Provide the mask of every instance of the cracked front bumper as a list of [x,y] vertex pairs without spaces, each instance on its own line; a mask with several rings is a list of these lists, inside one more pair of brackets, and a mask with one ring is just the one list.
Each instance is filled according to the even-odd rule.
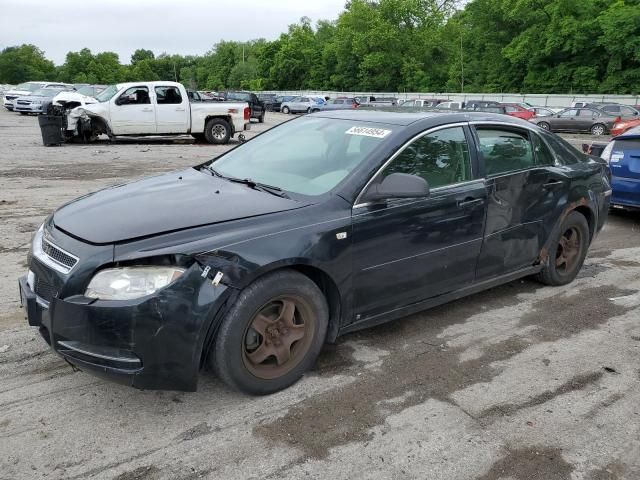
[[20,298],[29,324],[38,327],[42,336],[55,352],[76,367],[107,379],[142,389],[156,389],[194,391],[197,386],[197,379],[206,342],[212,337],[218,315],[229,293],[224,285],[213,286],[201,276],[202,269],[196,263],[176,283],[149,296],[129,301],[101,301],[77,295],[66,298],[53,298],[48,302],[36,295],[26,276],[19,279]]

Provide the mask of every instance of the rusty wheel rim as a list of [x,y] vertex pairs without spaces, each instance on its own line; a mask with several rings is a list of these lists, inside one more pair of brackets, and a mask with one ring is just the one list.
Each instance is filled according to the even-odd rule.
[[249,324],[243,338],[243,361],[245,366],[254,376],[264,379],[274,379],[282,376],[289,372],[299,364],[308,352],[312,342],[315,323],[315,319],[309,304],[302,298],[288,295],[275,298],[259,309]]
[[567,230],[564,233],[560,238],[556,254],[556,269],[562,273],[571,272],[575,267],[578,261],[580,253],[580,247],[581,243],[580,232],[577,228],[572,227]]

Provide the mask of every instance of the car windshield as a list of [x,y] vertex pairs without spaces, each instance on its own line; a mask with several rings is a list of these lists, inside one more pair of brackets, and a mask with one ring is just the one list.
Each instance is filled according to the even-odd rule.
[[110,85],[104,90],[99,94],[94,97],[100,102],[106,102],[110,100],[118,91],[118,89],[117,85]]
[[38,90],[33,91],[32,96],[34,96],[53,97],[59,93],[60,93],[60,90],[54,89],[38,89]]
[[324,194],[334,188],[368,157],[373,150],[384,142],[392,132],[391,127],[385,125],[345,120],[340,120],[318,117],[302,117],[296,120],[287,122],[264,133],[230,151],[212,163],[210,167],[217,174],[238,179],[250,179],[254,182],[278,187],[285,191],[312,196]]
[[41,88],[42,84],[30,83],[26,82],[28,83],[23,83],[16,86],[14,90],[23,91],[28,91],[33,92]]

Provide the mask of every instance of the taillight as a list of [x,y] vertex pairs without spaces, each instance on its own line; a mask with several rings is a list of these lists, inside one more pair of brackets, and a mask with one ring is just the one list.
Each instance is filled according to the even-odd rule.
[[353,102],[355,103],[352,104],[352,108],[356,109],[357,107],[358,109],[358,103]]
[[244,119],[245,121],[249,121],[251,116],[251,111],[250,107],[245,107],[244,110]]
[[618,116],[615,121],[614,123],[617,123],[622,121],[622,120],[621,116]]

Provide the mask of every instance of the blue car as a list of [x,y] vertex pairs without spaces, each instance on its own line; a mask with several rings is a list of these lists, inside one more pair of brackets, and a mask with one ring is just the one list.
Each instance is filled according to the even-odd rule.
[[613,139],[606,147],[603,151],[601,157],[606,160],[609,164],[612,176],[612,190],[611,205],[626,208],[640,208],[640,127],[635,127]]

